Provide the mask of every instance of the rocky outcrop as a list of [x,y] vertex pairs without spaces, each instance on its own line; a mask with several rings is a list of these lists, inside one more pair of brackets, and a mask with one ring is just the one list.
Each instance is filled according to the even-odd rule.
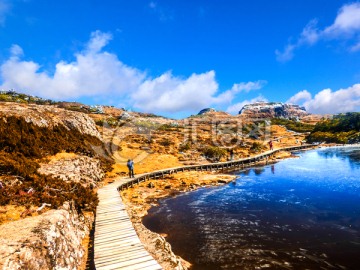
[[275,118],[296,119],[300,119],[310,114],[306,112],[305,107],[301,107],[298,105],[296,105],[272,102],[270,103],[260,102],[245,105],[240,111],[239,114],[242,116],[255,119],[260,118]]
[[104,171],[102,170],[100,161],[96,159],[85,156],[76,156],[72,157],[64,158],[52,160],[46,164],[41,164],[41,166],[38,170],[39,173],[59,178],[65,181],[77,182],[85,186],[96,187],[98,183],[102,180],[105,175]]
[[198,115],[202,115],[210,112],[215,112],[217,111],[213,108],[204,108],[206,109],[202,109],[198,114]]
[[89,225],[91,221],[79,216],[73,208],[70,203],[66,203],[62,209],[58,210],[51,210],[39,216],[31,217],[21,220],[5,224],[0,226],[0,269],[27,269],[31,270],[64,269],[78,269],[84,260],[85,250],[82,244],[82,240],[89,232]]
[[100,134],[96,128],[94,120],[86,114],[80,112],[72,111],[61,108],[51,105],[22,104],[18,103],[14,103],[0,102],[0,117],[7,117],[12,116],[23,117],[28,123],[32,123],[40,127],[45,127],[52,128],[57,125],[62,125],[69,129],[75,129],[82,133],[94,136],[101,139]]

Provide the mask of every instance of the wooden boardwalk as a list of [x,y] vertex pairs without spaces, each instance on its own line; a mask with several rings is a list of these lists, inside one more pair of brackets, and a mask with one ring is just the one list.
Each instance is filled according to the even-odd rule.
[[161,178],[165,175],[187,170],[233,170],[251,166],[255,164],[259,161],[267,158],[277,152],[282,150],[291,151],[307,149],[313,147],[312,145],[303,145],[301,146],[289,147],[268,151],[255,156],[238,160],[200,165],[185,166],[156,171],[140,175],[133,179],[125,178],[114,182],[98,190],[99,204],[96,211],[94,250],[94,258],[95,268],[99,270],[123,269],[126,270],[153,270],[162,269],[161,267],[145,249],[138,237],[127,213],[124,205],[118,191],[138,183],[151,179]]
[[130,179],[122,179],[106,186],[98,190],[99,204],[96,211],[94,246],[94,261],[96,269],[108,270],[113,269],[135,270],[139,269],[144,270],[157,270],[162,268],[144,248],[137,235],[126,211],[125,207],[118,192],[117,187]]
[[272,150],[267,151],[257,155],[251,157],[230,161],[205,164],[184,166],[172,168],[165,169],[143,174],[136,177],[120,184],[118,189],[121,190],[131,187],[135,184],[146,181],[152,179],[163,178],[167,174],[171,174],[179,172],[188,171],[226,171],[235,170],[251,166],[262,160],[269,158],[272,155],[278,152],[283,151],[297,151],[312,148],[316,146],[312,145],[306,144],[304,145],[295,146],[289,147],[279,148]]

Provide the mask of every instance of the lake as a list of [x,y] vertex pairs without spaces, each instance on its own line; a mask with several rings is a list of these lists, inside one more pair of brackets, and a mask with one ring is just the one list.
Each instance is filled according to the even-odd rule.
[[148,215],[144,217],[143,222],[146,227],[154,232],[167,234],[167,240],[172,246],[173,252],[193,264],[193,269],[360,269],[360,147],[344,147],[342,148],[326,148],[296,153],[300,158],[287,159],[272,165],[257,167],[236,172],[238,177],[235,182],[219,187],[204,188],[175,197],[161,200],[159,206],[151,208]]

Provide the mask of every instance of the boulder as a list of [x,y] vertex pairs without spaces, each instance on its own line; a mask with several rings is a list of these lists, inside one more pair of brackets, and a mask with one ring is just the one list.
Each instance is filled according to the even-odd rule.
[[85,250],[82,245],[82,241],[89,232],[91,221],[78,216],[71,203],[65,203],[63,208],[59,210],[51,210],[41,215],[20,220],[4,224],[0,226],[0,269],[36,269],[40,270],[55,269],[78,269],[84,260]]
[[65,158],[51,161],[46,164],[42,164],[38,170],[39,173],[59,178],[65,181],[78,182],[85,186],[96,187],[98,182],[102,180],[105,174],[101,167],[100,161],[96,159],[85,156],[77,156],[73,157]]

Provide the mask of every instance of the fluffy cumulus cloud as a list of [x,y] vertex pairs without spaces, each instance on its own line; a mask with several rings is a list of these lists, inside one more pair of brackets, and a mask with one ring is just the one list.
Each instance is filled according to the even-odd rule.
[[277,61],[284,62],[291,60],[294,56],[294,51],[303,46],[311,46],[315,44],[320,40],[330,40],[339,39],[347,41],[349,44],[349,51],[353,52],[360,50],[360,5],[359,1],[354,3],[346,4],[341,7],[332,25],[328,26],[323,29],[319,29],[317,20],[313,20],[308,23],[295,41],[287,44],[282,51],[278,50],[275,51]]
[[234,104],[228,107],[226,111],[229,113],[233,114],[237,114],[245,105],[257,102],[268,102],[268,100],[264,97],[261,95],[258,96],[250,100],[245,100],[241,102]]
[[3,81],[2,88],[7,89],[14,88],[32,94],[54,99],[62,99],[75,98],[98,95],[108,96],[125,94],[129,90],[138,88],[142,81],[145,75],[140,71],[124,64],[113,54],[101,51],[104,46],[110,41],[111,35],[97,31],[91,34],[91,38],[84,51],[80,52],[75,55],[75,61],[71,62],[62,61],[56,64],[54,73],[50,74],[46,71],[41,71],[41,65],[32,61],[27,61],[20,59],[23,53],[21,48],[17,45],[13,45],[11,49],[12,54],[8,60],[1,65],[0,70]]
[[303,101],[307,101],[311,99],[311,93],[310,93],[306,90],[304,90],[299,92],[290,98],[286,103],[294,104],[298,104],[302,102]]
[[156,78],[145,80],[141,85],[138,90],[133,93],[132,98],[135,101],[134,106],[146,111],[160,111],[170,112],[198,110],[207,106],[212,103],[212,100],[218,89],[218,85],[215,79],[215,71],[210,71],[202,74],[193,74],[188,78],[183,79],[173,76],[170,71]]
[[178,112],[193,112],[212,105],[229,104],[236,98],[238,94],[262,88],[267,82],[259,81],[234,84],[231,89],[220,93],[218,84],[216,80],[214,70],[198,74],[193,74],[186,78],[175,76],[169,71],[155,78],[149,77],[145,72],[127,65],[120,61],[117,56],[104,50],[104,48],[112,38],[111,34],[96,31],[91,34],[90,39],[83,50],[75,54],[72,62],[61,61],[56,64],[53,74],[43,69],[41,65],[33,61],[24,60],[24,53],[20,45],[13,45],[10,51],[12,56],[0,65],[0,73],[2,81],[1,89],[13,89],[30,94],[57,100],[65,100],[83,98],[90,98],[107,101],[149,112],[173,113]]
[[332,91],[331,89],[325,89],[319,92],[313,97],[308,91],[304,90],[298,93],[289,99],[288,102],[300,104],[304,106],[309,112],[319,114],[331,114],[347,112],[356,111],[360,110],[360,84],[356,84],[346,89],[340,89],[336,91]]

